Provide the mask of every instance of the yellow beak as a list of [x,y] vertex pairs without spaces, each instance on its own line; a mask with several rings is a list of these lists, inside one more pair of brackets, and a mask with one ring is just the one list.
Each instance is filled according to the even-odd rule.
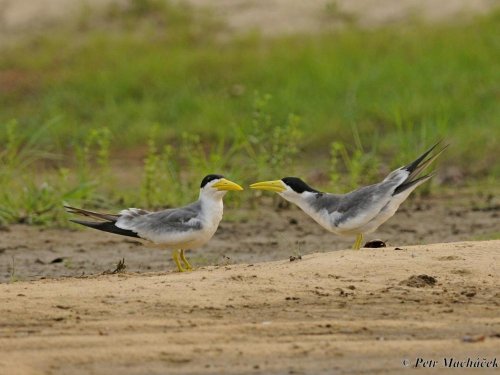
[[216,182],[213,186],[213,187],[220,191],[230,191],[228,190],[237,191],[242,191],[243,189],[241,186],[231,181],[224,178],[223,178]]
[[258,182],[251,185],[250,186],[251,189],[264,190],[276,192],[284,192],[286,189],[284,183],[280,180],[273,180],[275,181],[270,181]]

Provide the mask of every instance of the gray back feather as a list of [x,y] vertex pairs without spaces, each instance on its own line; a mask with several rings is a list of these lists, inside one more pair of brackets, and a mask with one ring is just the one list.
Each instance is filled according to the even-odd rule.
[[192,220],[199,216],[201,212],[201,203],[197,201],[183,207],[171,209],[169,209],[151,213],[145,210],[133,209],[123,211],[117,223],[119,227],[129,229],[141,233],[156,233],[172,231],[187,231],[195,229],[201,229],[202,224],[200,220]]
[[399,179],[390,179],[373,185],[362,187],[349,193],[341,195],[322,193],[316,194],[310,198],[308,203],[316,210],[326,209],[329,214],[336,212],[339,214],[333,224],[337,226],[342,223],[347,221],[356,216],[361,212],[370,211],[371,207],[381,206],[373,214],[378,214],[379,210],[385,205],[390,198],[394,190],[399,185]]

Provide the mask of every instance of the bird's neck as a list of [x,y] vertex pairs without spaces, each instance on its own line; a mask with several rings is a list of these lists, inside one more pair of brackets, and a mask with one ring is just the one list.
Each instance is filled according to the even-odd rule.
[[223,195],[210,195],[200,194],[199,202],[200,200],[201,207],[204,217],[211,221],[219,221],[222,219],[223,211]]
[[318,193],[304,191],[303,193],[299,194],[292,194],[282,195],[285,199],[298,206],[302,209],[303,209],[308,206],[309,206],[309,199],[310,199],[316,195]]

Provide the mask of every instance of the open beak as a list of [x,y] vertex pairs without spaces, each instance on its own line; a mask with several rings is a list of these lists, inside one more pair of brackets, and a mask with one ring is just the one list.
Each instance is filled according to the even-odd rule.
[[258,182],[251,185],[250,186],[251,189],[271,191],[281,193],[279,192],[284,192],[286,189],[283,182],[280,180],[273,180],[275,181],[270,181]]
[[213,186],[213,187],[220,191],[230,191],[228,190],[237,191],[242,191],[243,189],[241,186],[235,183],[224,178],[223,178],[216,182]]

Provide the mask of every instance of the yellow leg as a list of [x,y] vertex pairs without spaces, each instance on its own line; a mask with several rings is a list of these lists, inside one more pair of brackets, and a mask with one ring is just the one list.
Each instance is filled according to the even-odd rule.
[[363,234],[359,234],[358,236],[359,240],[358,245],[358,251],[363,245]]
[[177,267],[179,272],[185,272],[186,270],[181,264],[179,258],[179,250],[173,250],[172,255],[172,257]]
[[359,250],[361,248],[363,239],[363,234],[358,234],[352,248],[355,250]]
[[186,269],[186,270],[190,270],[194,269],[192,267],[185,256],[184,251],[184,249],[181,249],[180,252],[180,257],[183,262]]

